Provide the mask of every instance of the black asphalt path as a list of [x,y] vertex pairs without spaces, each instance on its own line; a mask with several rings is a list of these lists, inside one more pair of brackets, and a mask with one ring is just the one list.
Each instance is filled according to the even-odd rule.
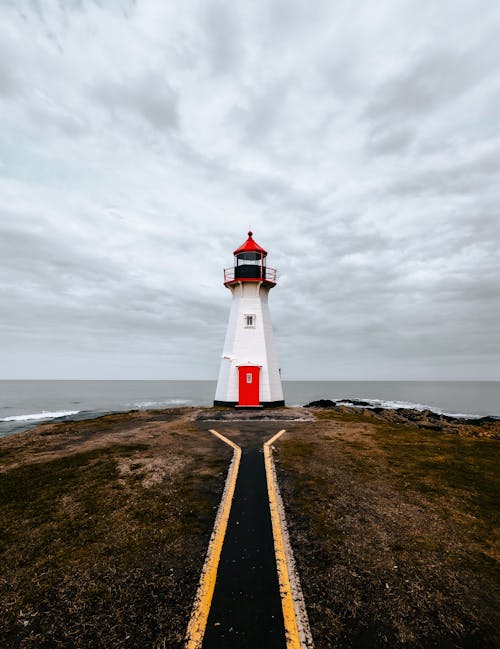
[[216,584],[202,649],[286,649],[285,635],[272,533],[263,451],[263,444],[279,430],[278,425],[261,422],[235,422],[230,425],[214,422],[209,425],[201,422],[200,429],[214,428],[242,447],[242,457],[227,529],[220,560]]

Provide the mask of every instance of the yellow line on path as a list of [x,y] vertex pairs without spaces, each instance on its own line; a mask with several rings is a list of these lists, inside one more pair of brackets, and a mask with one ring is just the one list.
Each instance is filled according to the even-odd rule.
[[295,569],[292,552],[288,537],[281,498],[274,468],[274,463],[272,455],[272,444],[286,432],[284,428],[264,444],[264,457],[275,552],[286,639],[287,649],[304,649],[313,647],[313,643],[304,602],[300,585]]
[[214,525],[205,560],[186,635],[185,649],[199,649],[202,644],[216,581],[218,567],[236,483],[241,455],[241,448],[229,439],[214,430],[209,431],[234,449],[233,456],[226,480],[225,486]]

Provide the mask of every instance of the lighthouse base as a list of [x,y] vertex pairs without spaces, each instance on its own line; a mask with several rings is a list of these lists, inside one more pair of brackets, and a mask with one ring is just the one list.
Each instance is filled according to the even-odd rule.
[[[262,402],[257,406],[240,406],[240,408],[247,408],[251,407],[258,408],[262,407],[264,408],[285,407],[285,403],[284,399],[279,401],[266,402]],[[238,406],[238,402],[234,401],[226,401],[214,400],[213,405],[215,406],[230,407],[234,407]]]
[[236,405],[235,408],[240,410],[245,409],[256,410],[263,409],[263,406],[261,405]]

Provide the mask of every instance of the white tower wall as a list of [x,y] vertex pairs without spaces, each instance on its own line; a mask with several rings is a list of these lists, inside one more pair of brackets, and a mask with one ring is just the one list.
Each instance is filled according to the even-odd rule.
[[[264,405],[283,405],[283,394],[268,304],[268,296],[271,285],[258,281],[249,282],[236,282],[227,286],[232,291],[232,302],[214,403],[236,404],[238,400],[239,384],[238,365],[260,365],[260,402]],[[253,315],[254,326],[246,326],[246,315]]]

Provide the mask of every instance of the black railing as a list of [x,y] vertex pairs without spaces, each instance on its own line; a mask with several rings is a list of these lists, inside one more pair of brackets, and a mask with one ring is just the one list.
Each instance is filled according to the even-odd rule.
[[247,279],[254,280],[264,280],[276,284],[277,270],[269,267],[257,265],[241,265],[225,269],[224,270],[224,283],[229,283],[229,282]]

